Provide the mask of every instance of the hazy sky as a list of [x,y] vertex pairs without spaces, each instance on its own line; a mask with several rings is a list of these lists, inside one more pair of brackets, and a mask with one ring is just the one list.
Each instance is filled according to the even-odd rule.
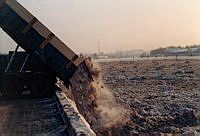
[[[200,44],[200,0],[17,0],[34,14],[39,19],[45,24],[66,43],[74,50],[79,53],[82,52],[97,52],[97,44],[99,40],[101,44],[101,50],[107,52],[120,50],[139,49],[143,49],[150,50],[151,48],[164,47],[172,45],[181,45]],[[6,43],[3,45],[11,44],[7,38],[3,38],[0,42]],[[5,50],[9,47],[0,47]],[[2,31],[0,35],[2,37]]]

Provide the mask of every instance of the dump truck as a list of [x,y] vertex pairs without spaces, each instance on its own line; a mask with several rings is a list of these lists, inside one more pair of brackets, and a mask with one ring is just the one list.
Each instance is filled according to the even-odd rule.
[[[0,81],[1,93],[4,98],[15,98],[23,96],[23,92],[27,92],[25,91],[30,90],[31,94],[35,97],[41,97],[48,96],[52,95],[55,92],[53,91],[56,87],[55,82],[56,84],[56,73],[36,55],[32,54],[30,55],[25,52],[17,52],[17,53],[13,52],[9,52],[9,54],[7,55],[0,55],[0,62],[1,60],[0,67]],[[15,53],[14,59],[13,60],[11,64],[11,60],[12,58],[14,53]],[[7,72],[4,71],[7,70]]]
[[[29,55],[37,55],[45,64],[49,66],[59,79],[63,81],[66,86],[69,86],[70,83],[69,80],[78,68],[79,66],[84,67],[86,72],[88,73],[88,77],[92,78],[89,71],[87,71],[87,67],[85,64],[84,59],[76,54],[67,46],[52,32],[35,17],[15,0],[0,0],[0,28],[5,32],[18,44],[15,51],[11,57],[7,67],[4,72],[3,76],[1,76],[1,81],[7,82],[2,84],[8,84],[8,82],[13,82],[13,77],[16,83],[22,81],[23,70],[13,72],[9,72],[10,65],[11,65],[17,51],[19,47],[23,48],[26,51],[27,55],[24,60],[24,66]],[[45,81],[42,79],[49,79],[44,74],[36,73],[32,73],[32,83],[24,84],[26,85],[16,86],[17,87],[15,94],[20,95],[23,88],[22,86],[27,86],[37,81]],[[34,85],[35,89],[35,95],[41,96],[42,90],[46,90],[44,88],[47,83],[41,83],[37,85],[39,86]],[[2,86],[3,90],[8,90],[8,93],[3,92],[3,94],[8,95],[12,95],[9,90],[8,86]],[[23,63],[21,68],[23,69]],[[20,72],[17,75],[16,72]],[[45,93],[42,94],[46,95]]]
[[[67,88],[71,85],[70,80],[77,71],[79,72],[80,78],[84,78],[88,81],[93,81],[90,71],[87,66],[84,58],[75,53],[51,31],[27,10],[19,3],[15,0],[0,0],[0,28],[12,38],[17,44],[16,50],[11,52],[7,55],[0,55],[1,68],[0,73],[0,111],[1,115],[0,120],[0,134],[5,136],[16,135],[22,136],[25,135],[50,135],[54,136],[61,135],[82,135],[95,136],[95,133],[90,128],[82,116],[68,118],[73,115],[78,115],[75,111],[79,111],[77,110],[69,112],[70,109],[73,109],[68,101],[66,96],[55,86],[56,78],[62,81]],[[20,47],[26,52],[18,52]],[[77,85],[80,83],[79,79],[75,81]],[[80,97],[77,97],[76,103]],[[74,129],[78,127],[82,129]],[[79,122],[80,119],[84,120]],[[80,104],[78,108],[80,109]]]

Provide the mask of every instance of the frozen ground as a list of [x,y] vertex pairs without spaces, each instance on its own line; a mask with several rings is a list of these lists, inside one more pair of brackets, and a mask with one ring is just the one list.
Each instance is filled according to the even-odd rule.
[[[112,91],[116,98],[118,102],[122,104],[131,109],[130,121],[126,125],[122,126],[118,126],[115,128],[111,128],[112,135],[128,135],[126,136],[135,135],[165,135],[169,134],[178,135],[200,135],[200,59],[191,58],[193,59],[185,58],[178,59],[173,58],[163,59],[158,58],[156,59],[137,59],[134,61],[130,59],[125,61],[120,60],[116,61],[99,61],[99,64],[102,69],[103,75],[103,81],[108,88]],[[105,132],[105,136],[110,134]]]

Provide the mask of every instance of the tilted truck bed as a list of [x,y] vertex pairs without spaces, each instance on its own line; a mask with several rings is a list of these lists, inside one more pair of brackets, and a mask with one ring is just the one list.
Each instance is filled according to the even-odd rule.
[[58,77],[65,82],[71,77],[83,60],[68,47],[56,36],[47,28],[35,17],[21,5],[15,0],[0,0],[0,27],[19,45],[28,52],[31,53],[35,53],[39,55],[52,69],[56,71]]

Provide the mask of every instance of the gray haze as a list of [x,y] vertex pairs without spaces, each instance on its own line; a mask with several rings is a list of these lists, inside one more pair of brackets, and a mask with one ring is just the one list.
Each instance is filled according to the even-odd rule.
[[[200,0],[17,0],[21,3],[35,15],[75,51],[79,53],[82,52],[97,52],[97,42],[100,41],[101,45],[101,50],[106,52],[122,50],[141,49],[149,50],[152,48],[164,47],[172,45],[181,45],[200,44],[200,7],[199,9]],[[0,47],[2,52],[14,47],[8,46],[9,45],[15,45],[11,41],[0,32]]]

